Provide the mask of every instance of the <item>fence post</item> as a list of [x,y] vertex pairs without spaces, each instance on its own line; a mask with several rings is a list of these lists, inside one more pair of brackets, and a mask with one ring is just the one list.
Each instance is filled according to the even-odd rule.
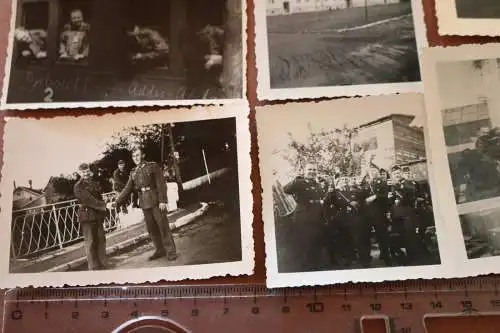
[[60,231],[58,223],[59,218],[54,205],[52,208],[52,212],[54,215],[56,231],[56,235],[58,240],[60,250],[61,249],[63,248],[63,243],[61,238]]

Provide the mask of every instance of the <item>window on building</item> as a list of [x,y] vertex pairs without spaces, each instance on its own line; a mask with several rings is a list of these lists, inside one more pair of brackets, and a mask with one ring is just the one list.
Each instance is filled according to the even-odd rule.
[[31,2],[22,4],[22,16],[20,24],[14,31],[15,49],[15,54],[17,54],[18,58],[28,62],[37,61],[41,61],[47,58],[47,45],[49,14],[48,2]]
[[89,38],[91,23],[91,2],[79,0],[72,0],[68,1],[60,1],[59,33],[58,56],[59,61],[67,63],[87,64],[90,50],[90,43]]
[[169,56],[170,46],[169,42],[170,24],[170,1],[160,0],[148,0],[146,5],[144,0],[126,0],[125,11],[126,23],[125,31],[127,35],[127,56],[133,65],[141,69],[160,68],[167,69],[169,66]]
[[361,143],[361,147],[363,151],[365,151],[376,150],[378,147],[378,142],[376,137],[372,137],[366,140],[365,140]]
[[489,119],[479,120],[460,124],[452,125],[444,127],[444,133],[446,145],[449,147],[454,146],[465,144],[473,142],[481,128],[485,127],[489,128],[491,127],[491,123]]

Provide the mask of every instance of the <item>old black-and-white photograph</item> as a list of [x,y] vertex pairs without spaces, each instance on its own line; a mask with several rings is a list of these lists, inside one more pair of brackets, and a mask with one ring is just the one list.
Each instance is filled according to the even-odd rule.
[[451,256],[458,260],[454,276],[467,276],[497,272],[493,267],[497,267],[498,263],[496,239],[496,218],[500,204],[500,116],[500,99],[498,95],[498,87],[500,80],[499,44],[488,44],[440,48],[431,48],[424,51],[423,64],[423,76],[425,84],[425,99],[429,128],[430,145],[432,149],[433,172],[438,182],[440,208],[447,220],[447,236],[453,251],[446,250],[446,257]]
[[[410,0],[344,0],[310,1],[266,0],[266,12],[257,14],[266,16],[268,57],[260,63],[259,69],[267,62],[269,72],[261,75],[269,75],[269,89],[310,88],[322,88],[321,92],[327,95],[335,94],[341,96],[362,94],[376,94],[378,88],[380,92],[393,93],[401,89],[406,93],[411,86],[415,91],[415,85],[404,85],[404,83],[415,83],[420,81],[420,72],[417,47],[425,41],[417,39],[416,29],[423,25],[421,18],[413,9],[422,5]],[[327,87],[336,87],[335,92],[326,90]],[[358,86],[386,84],[382,86],[358,87]],[[266,80],[259,78],[259,84],[264,85]],[[307,97],[315,93],[303,91]]]
[[493,0],[481,0],[477,1],[469,0],[455,0],[457,15],[460,18],[495,19],[500,19],[500,2]]
[[462,232],[468,259],[486,258],[500,255],[500,208],[492,208],[484,209],[460,215],[460,220]]
[[208,2],[199,0],[124,0],[87,1],[75,0],[13,0],[13,22],[4,88],[3,107],[21,109],[90,106],[105,103],[109,105],[150,105],[183,104],[195,101],[206,103],[221,99],[241,99],[244,94],[244,66],[245,2],[241,0],[217,0]]
[[435,0],[436,12],[440,34],[449,35],[500,35],[500,2],[493,0]]
[[[497,88],[500,83],[500,59],[482,59],[471,61],[455,61],[438,63],[436,67],[441,105],[442,123],[450,171],[456,202],[459,204],[492,198],[500,196],[500,99]],[[467,77],[467,82],[462,81]]]
[[[234,112],[223,112],[217,117],[218,110],[197,109],[180,111],[154,112],[158,115],[115,115],[104,118],[58,118],[51,120],[8,120],[5,141],[5,167],[2,196],[12,199],[2,209],[5,224],[10,223],[10,245],[3,247],[10,277],[16,276],[16,283],[24,278],[22,273],[104,271],[164,268],[160,274],[143,273],[142,277],[161,279],[197,278],[217,275],[249,273],[253,267],[253,257],[250,253],[252,214],[248,134],[240,133],[243,127],[248,133],[248,123]],[[114,276],[109,282],[131,282],[135,275]],[[37,140],[21,140],[27,132]],[[247,113],[240,107],[238,111],[245,117]]]
[[[387,267],[405,267],[441,264],[428,173],[424,129],[424,112],[421,95],[399,96],[367,100],[322,102],[315,105],[306,103],[289,105],[279,110],[262,110],[259,114],[259,146],[264,147],[260,156],[264,190],[273,193],[264,197],[264,220],[269,253],[276,256],[277,274],[286,273],[369,269]],[[334,282],[351,281],[345,276],[337,275],[332,278]],[[288,120],[285,126],[273,127],[283,116]],[[359,272],[354,281],[371,280]],[[274,267],[268,267],[272,279]],[[318,281],[305,279],[312,284]]]

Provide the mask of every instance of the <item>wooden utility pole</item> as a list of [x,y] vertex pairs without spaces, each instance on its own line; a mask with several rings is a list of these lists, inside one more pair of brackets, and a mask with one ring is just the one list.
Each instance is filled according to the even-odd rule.
[[225,42],[223,53],[223,68],[220,81],[224,94],[225,98],[237,98],[242,97],[243,87],[243,70],[242,33],[242,0],[226,0],[226,14],[224,28],[224,44]]
[[166,161],[165,154],[165,125],[163,124],[161,124],[161,156],[160,158],[162,169],[165,164],[165,159]]
[[365,0],[365,21],[368,22],[368,0]]
[[175,145],[175,141],[173,135],[172,124],[168,123],[170,124],[167,124],[167,130],[170,142],[170,147],[173,163],[174,170],[179,189],[179,190],[183,190],[182,184],[182,180],[180,168],[178,163],[178,159],[176,154]]

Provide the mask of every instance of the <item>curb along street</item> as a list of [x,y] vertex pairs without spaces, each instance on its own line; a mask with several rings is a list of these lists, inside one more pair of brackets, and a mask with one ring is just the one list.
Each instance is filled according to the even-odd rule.
[[[195,221],[206,213],[209,207],[208,203],[200,202],[201,207],[194,211],[178,218],[169,224],[172,231],[174,231],[182,227]],[[112,256],[115,252],[123,251],[131,247],[136,246],[149,241],[149,235],[146,231],[131,239],[127,239],[119,243],[107,247],[106,250],[107,256]],[[85,264],[87,259],[84,255],[67,263],[59,265],[47,270],[47,272],[60,272],[67,271],[81,265]],[[146,229],[144,223],[140,223],[137,227],[138,228]]]

